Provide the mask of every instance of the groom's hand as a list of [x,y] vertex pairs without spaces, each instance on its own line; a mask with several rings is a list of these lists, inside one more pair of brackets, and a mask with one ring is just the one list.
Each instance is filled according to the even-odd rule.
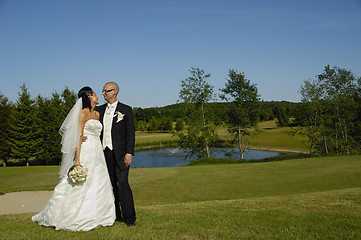
[[82,138],[82,142],[86,142],[87,138],[87,136],[83,136]]
[[132,155],[130,154],[126,154],[124,158],[124,162],[126,167],[129,167],[132,161]]

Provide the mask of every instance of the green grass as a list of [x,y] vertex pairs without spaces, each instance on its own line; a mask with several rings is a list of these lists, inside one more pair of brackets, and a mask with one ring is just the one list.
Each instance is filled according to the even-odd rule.
[[261,149],[278,151],[303,152],[309,152],[306,138],[302,136],[296,135],[289,135],[287,132],[291,129],[288,127],[284,127],[282,128],[278,128],[266,130],[262,132],[253,140],[251,144],[251,148],[257,148]]
[[0,192],[30,191],[43,190],[52,190],[59,180],[59,176],[57,174],[60,168],[59,166],[32,166],[28,167],[12,167],[0,168]]
[[[287,133],[293,129],[290,127],[278,127],[275,120],[260,122],[258,127],[262,131],[252,139],[250,144],[250,148],[253,149],[268,150],[284,152],[297,152],[308,153],[309,151],[307,143],[307,138],[303,136],[297,135],[291,135]],[[231,136],[225,127],[220,127],[216,129],[218,134],[222,140],[230,140]]]
[[116,223],[113,227],[98,228],[88,232],[75,233],[63,231],[58,232],[50,228],[40,227],[30,221],[31,214],[27,214],[0,216],[2,230],[0,236],[4,239],[360,239],[361,213],[360,201],[361,189],[359,188],[308,194],[302,194],[282,196],[218,201],[192,202],[181,204],[174,204],[137,207],[138,220],[135,228],[126,228],[124,224]]
[[297,152],[309,152],[307,142],[307,138],[303,136],[297,135],[292,135],[288,134],[292,128],[288,127],[277,127],[275,120],[270,121],[261,122],[258,127],[263,131],[259,135],[258,134],[251,143],[251,148],[255,148],[269,150]]
[[[191,167],[130,169],[130,181],[133,191],[138,218],[136,227],[129,229],[124,224],[116,223],[111,227],[95,229],[89,232],[75,233],[55,230],[38,226],[30,221],[31,214],[6,215],[0,216],[0,239],[171,239],[361,239],[361,156],[349,156],[313,158],[261,163],[200,166]],[[57,173],[58,167],[12,167],[10,168],[0,168],[0,191],[4,192],[25,190],[48,190],[56,184],[59,179],[48,176]],[[31,184],[25,183],[31,179]],[[20,176],[25,176],[26,181]]]
[[136,134],[136,144],[152,143],[157,142],[167,142],[177,140],[177,137],[174,137],[172,133],[157,133],[145,132],[137,131]]

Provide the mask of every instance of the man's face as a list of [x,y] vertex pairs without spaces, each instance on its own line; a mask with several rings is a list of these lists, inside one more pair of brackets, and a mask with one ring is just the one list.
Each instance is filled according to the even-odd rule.
[[114,96],[115,98],[116,92],[116,91],[114,87],[110,84],[106,84],[106,86],[105,84],[102,91],[102,95],[103,95],[105,100],[109,102],[109,100],[113,98]]

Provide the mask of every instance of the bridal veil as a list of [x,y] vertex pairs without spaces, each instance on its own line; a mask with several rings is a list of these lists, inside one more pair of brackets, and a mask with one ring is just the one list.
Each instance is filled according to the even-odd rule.
[[67,175],[69,169],[73,164],[75,156],[75,153],[81,133],[81,120],[82,106],[83,106],[82,102],[82,98],[79,98],[73,107],[60,127],[59,132],[62,137],[61,142],[62,146],[61,150],[63,154],[62,156],[61,167],[59,173],[61,178]]

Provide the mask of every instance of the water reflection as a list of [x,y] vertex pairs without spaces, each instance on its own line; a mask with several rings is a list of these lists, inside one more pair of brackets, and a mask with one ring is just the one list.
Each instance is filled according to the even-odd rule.
[[[190,163],[184,159],[186,155],[180,148],[162,148],[162,149],[137,152],[133,158],[131,168],[141,168],[164,167],[175,167],[184,166]],[[247,161],[247,159],[260,159],[280,155],[276,152],[262,151],[254,150],[250,150],[245,153],[244,157]],[[213,155],[217,158],[224,158],[227,152],[229,154],[233,152],[235,158],[239,158],[239,154],[237,149],[233,148],[226,149],[224,148],[217,148]]]

